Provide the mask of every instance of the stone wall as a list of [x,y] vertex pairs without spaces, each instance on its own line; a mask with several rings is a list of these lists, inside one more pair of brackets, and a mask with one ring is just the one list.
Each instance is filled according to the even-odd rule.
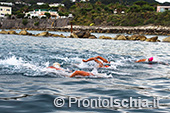
[[[21,29],[25,28],[30,29],[44,29],[53,28],[65,26],[69,25],[71,20],[73,19],[71,18],[68,18],[64,19],[25,19],[29,22],[25,25],[23,25],[23,19],[2,19],[0,20],[1,28],[2,29]],[[39,25],[37,26],[34,24],[37,22],[39,22]]]

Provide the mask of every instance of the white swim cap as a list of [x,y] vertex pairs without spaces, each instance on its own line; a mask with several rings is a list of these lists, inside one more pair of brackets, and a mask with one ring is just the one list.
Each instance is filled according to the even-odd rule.
[[56,62],[52,65],[55,67],[60,67],[60,64],[57,62]]

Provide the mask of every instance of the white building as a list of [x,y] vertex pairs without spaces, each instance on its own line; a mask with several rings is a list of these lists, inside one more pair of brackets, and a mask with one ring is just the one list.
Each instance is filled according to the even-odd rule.
[[1,5],[5,5],[12,6],[14,4],[11,2],[0,2]]
[[170,6],[157,6],[157,12],[164,12],[165,11],[170,10]]
[[42,5],[46,3],[41,2],[37,2],[37,5]]
[[19,4],[31,6],[32,5],[24,2],[15,2],[16,5],[20,5]]
[[0,17],[4,18],[6,14],[7,14],[11,15],[12,13],[12,7],[2,6],[0,6]]
[[[91,1],[89,0],[79,0],[85,2],[87,1]],[[72,2],[76,2],[78,0],[71,0]]]
[[51,17],[51,19],[55,19],[60,18],[60,17],[57,11],[48,10],[44,9],[36,9],[36,10],[25,13],[25,17],[31,18],[32,19],[34,17],[43,18],[41,17],[46,17],[45,13],[47,12],[50,13]]
[[54,4],[49,4],[50,7],[53,7],[64,6],[64,4],[58,3],[52,3]]

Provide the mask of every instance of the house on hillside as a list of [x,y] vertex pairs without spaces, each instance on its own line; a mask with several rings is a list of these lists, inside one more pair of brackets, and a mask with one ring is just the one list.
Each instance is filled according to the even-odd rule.
[[43,2],[37,2],[37,5],[42,5],[46,3]]
[[0,6],[0,17],[2,18],[6,17],[4,16],[8,14],[11,15],[12,13],[12,7],[4,6]]
[[0,2],[1,5],[6,5],[11,6],[15,5],[11,2]]
[[170,10],[170,6],[157,6],[157,12],[164,12],[165,11]]
[[66,6],[64,4],[58,3],[52,3],[54,4],[49,4],[50,7],[55,7],[62,6]]
[[45,13],[48,12],[46,13],[50,13],[51,17],[51,19],[55,19],[60,18],[60,17],[57,11],[52,10],[40,9],[34,9],[36,10],[25,13],[25,17],[27,17],[31,19],[35,17],[42,18],[42,17],[46,17]]
[[36,10],[25,13],[25,17],[27,17],[31,19],[35,17],[38,17],[40,19],[44,17],[46,17],[45,13],[50,13],[51,16],[50,19],[54,19],[65,18],[73,18],[73,15],[71,14],[68,15],[68,17],[64,16],[60,16],[57,11],[53,10],[41,9],[34,9]]

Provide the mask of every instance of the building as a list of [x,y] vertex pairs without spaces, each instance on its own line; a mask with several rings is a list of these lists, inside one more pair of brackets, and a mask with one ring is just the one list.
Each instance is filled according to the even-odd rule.
[[2,18],[6,17],[4,16],[8,14],[11,15],[12,13],[12,8],[10,7],[4,6],[0,6],[0,17]]
[[42,5],[46,3],[41,2],[37,2],[37,5]]
[[170,6],[157,6],[157,12],[164,12],[165,11],[170,10]]
[[83,1],[81,2],[91,1],[89,0],[70,0],[73,2],[78,2]]
[[31,18],[31,19],[35,17],[42,18],[42,17],[46,17],[45,13],[48,12],[46,13],[50,13],[51,17],[51,19],[55,19],[60,18],[60,17],[57,11],[52,10],[40,9],[34,9],[36,10],[25,13],[25,17]]
[[52,3],[54,4],[49,4],[50,7],[53,7],[64,6],[64,4],[58,3]]
[[32,5],[24,2],[15,2],[16,5],[22,4],[23,5],[31,6]]
[[1,5],[5,5],[12,6],[14,4],[11,2],[0,2]]

